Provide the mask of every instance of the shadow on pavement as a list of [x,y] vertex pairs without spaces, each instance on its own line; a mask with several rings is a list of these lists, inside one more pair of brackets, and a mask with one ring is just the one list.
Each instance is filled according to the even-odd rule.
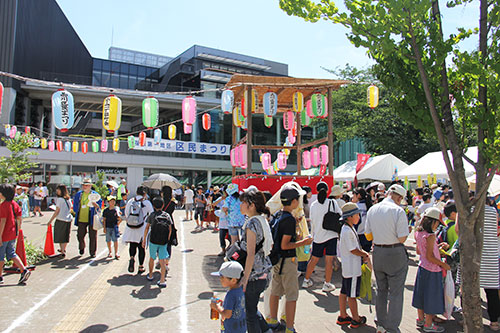
[[207,281],[210,289],[216,292],[224,292],[227,290],[221,286],[219,278],[211,275],[212,272],[218,271],[221,265],[224,261],[223,257],[220,257],[216,255],[207,255],[203,257],[202,268],[202,273],[204,277]]
[[84,257],[79,255],[72,258],[70,258],[59,256],[54,257],[46,259],[36,264],[36,266],[41,266],[45,265],[50,264],[52,269],[77,269],[81,266],[88,263],[93,259],[88,256]]
[[109,326],[104,324],[97,324],[89,326],[88,327],[80,331],[80,333],[99,333],[104,332],[108,330]]

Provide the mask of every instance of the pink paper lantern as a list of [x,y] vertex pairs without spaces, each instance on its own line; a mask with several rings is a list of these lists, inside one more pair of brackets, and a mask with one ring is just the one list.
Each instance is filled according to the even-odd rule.
[[292,130],[289,130],[288,133],[288,140],[292,145],[295,144],[296,140],[296,138],[293,134]]
[[293,128],[294,120],[295,122],[294,118],[295,114],[291,111],[288,111],[283,114],[283,126],[285,130],[290,130]]
[[271,159],[271,154],[266,152],[267,153],[263,153],[261,157],[261,163],[264,170],[266,170],[270,168],[272,164]]
[[311,163],[313,167],[315,167],[319,166],[320,162],[320,152],[318,148],[313,148],[310,153],[311,155]]
[[238,147],[239,151],[238,157],[239,159],[239,165],[240,167],[245,169],[247,165],[247,145],[245,144],[243,144]]
[[107,152],[108,148],[108,140],[104,139],[102,140],[101,141],[101,151],[103,152]]
[[192,133],[192,125],[187,125],[189,124],[184,123],[184,134],[188,134]]
[[286,169],[287,165],[287,157],[285,153],[283,152],[279,152],[278,155],[277,161],[278,167],[281,171],[282,170]]
[[310,98],[306,103],[306,113],[310,119],[316,118],[315,117],[312,110],[312,102]]
[[184,124],[192,125],[195,122],[196,118],[196,101],[193,96],[188,96],[183,100],[182,105],[182,117]]
[[323,165],[327,165],[329,161],[329,153],[328,146],[326,145],[322,145],[319,147],[320,155],[320,164]]
[[49,151],[53,152],[55,149],[55,142],[52,140],[50,140],[48,144],[48,147]]
[[311,167],[311,155],[310,151],[304,151],[302,154],[302,164],[305,170],[306,169],[310,169]]
[[230,161],[232,166],[234,167],[238,167],[239,165],[239,147],[234,147],[236,148],[231,149],[230,154]]
[[16,135],[17,131],[17,127],[15,125],[10,128],[10,132],[9,134],[11,135],[9,135],[12,140]]

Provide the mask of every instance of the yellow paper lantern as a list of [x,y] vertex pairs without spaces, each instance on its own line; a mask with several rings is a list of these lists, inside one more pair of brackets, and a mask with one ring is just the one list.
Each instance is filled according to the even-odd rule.
[[120,145],[120,140],[118,138],[114,138],[112,142],[112,148],[114,152],[115,152],[119,151]]
[[[251,100],[251,112],[254,113],[257,111],[258,107],[258,94],[256,90],[254,89],[252,89],[251,94],[252,99]],[[246,90],[245,90],[244,94],[244,98],[243,98],[245,102],[248,100],[248,94]],[[244,116],[246,116],[246,113],[244,113]],[[246,104],[244,107],[246,108]]]
[[47,149],[48,143],[46,138],[42,138],[40,141],[40,145],[42,149]]
[[233,118],[233,124],[237,127],[241,127],[242,125],[242,121],[240,120],[239,113],[239,109],[237,105],[233,110],[233,114],[232,112]]
[[296,112],[300,112],[304,109],[304,105],[303,94],[300,92],[295,92],[293,96],[293,111]]
[[103,126],[107,131],[112,133],[120,128],[121,123],[122,103],[120,99],[114,95],[110,95],[104,100],[103,105],[103,113],[102,118],[103,122]]
[[379,96],[379,91],[378,87],[374,85],[370,85],[367,90],[367,100],[369,107],[373,109],[378,106]]
[[72,144],[72,149],[73,153],[78,153],[79,149],[79,143],[78,141],[74,141]]
[[176,126],[174,124],[170,124],[172,125],[169,125],[168,130],[168,136],[170,140],[175,140],[176,136]]

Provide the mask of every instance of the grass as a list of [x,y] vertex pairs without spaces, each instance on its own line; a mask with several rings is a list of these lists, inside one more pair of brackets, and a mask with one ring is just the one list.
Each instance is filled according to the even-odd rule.
[[[48,258],[43,252],[43,249],[34,245],[30,242],[26,240],[24,240],[25,244],[25,248],[27,265],[35,265],[40,262]],[[6,263],[6,266],[12,266],[13,263],[14,262],[10,261]]]

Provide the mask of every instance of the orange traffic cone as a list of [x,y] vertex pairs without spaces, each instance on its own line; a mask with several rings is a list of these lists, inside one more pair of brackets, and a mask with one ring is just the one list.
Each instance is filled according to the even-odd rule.
[[18,236],[16,244],[16,253],[22,262],[24,266],[27,266],[26,254],[25,250],[24,239],[23,231],[21,230],[19,230]]
[[46,237],[44,248],[44,254],[50,257],[56,255],[55,252],[54,244],[53,240],[52,225],[50,224],[48,224],[47,232]]

